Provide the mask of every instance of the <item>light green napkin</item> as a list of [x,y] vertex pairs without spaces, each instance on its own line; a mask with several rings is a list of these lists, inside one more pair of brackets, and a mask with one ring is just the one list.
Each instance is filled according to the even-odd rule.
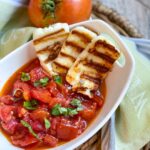
[[150,141],[150,76],[150,61],[149,61],[143,56],[137,52],[135,44],[132,42],[124,39],[124,41],[128,47],[131,51],[135,59],[136,65],[135,72],[131,83],[127,93],[124,99],[116,112],[116,149],[119,150],[138,150],[144,146],[144,145]]
[[[147,143],[150,139],[150,91],[149,93],[150,87],[150,81],[149,77],[150,71],[150,62],[144,57],[136,51],[136,48],[134,43],[124,39],[125,44],[129,47],[135,59],[136,63],[136,67],[135,74],[126,96],[119,107],[116,113],[116,150],[138,150]],[[17,29],[18,27],[29,26],[30,24],[28,21],[25,7],[19,7],[4,1],[0,3],[1,8],[0,13],[1,13],[0,18],[0,30],[1,34],[0,43],[0,58],[4,57],[7,54],[30,39],[34,28],[30,27]],[[18,11],[20,13],[14,13]]]

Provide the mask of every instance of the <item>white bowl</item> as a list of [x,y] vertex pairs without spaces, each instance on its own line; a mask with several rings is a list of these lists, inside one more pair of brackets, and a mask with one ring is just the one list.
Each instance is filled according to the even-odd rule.
[[[70,28],[81,25],[85,26],[95,31],[100,34],[101,33],[105,33],[111,36],[114,40],[121,51],[124,55],[125,59],[125,63],[122,67],[119,63],[115,63],[112,72],[110,72],[106,80],[107,90],[106,100],[103,107],[101,111],[97,116],[96,118],[88,128],[80,136],[73,140],[57,147],[52,149],[59,150],[69,150],[73,149],[77,147],[86,141],[90,138],[107,122],[118,106],[123,98],[127,90],[130,83],[134,68],[134,61],[132,56],[127,48],[123,43],[118,34],[106,23],[100,20],[90,20],[92,21],[87,21],[75,24],[70,26]],[[31,41],[27,43],[18,48],[3,59],[0,62],[0,90],[1,90],[4,84],[15,71],[28,62],[32,59],[36,57],[34,49],[32,43],[32,41]],[[17,148],[7,141],[7,140],[0,132],[0,149],[15,150],[19,149],[21,148]]]

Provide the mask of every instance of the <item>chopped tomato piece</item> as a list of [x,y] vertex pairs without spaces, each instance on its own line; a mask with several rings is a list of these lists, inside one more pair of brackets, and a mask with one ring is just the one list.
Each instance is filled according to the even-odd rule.
[[45,103],[48,103],[50,108],[51,108],[58,103],[62,104],[63,107],[65,104],[65,99],[63,98],[58,98],[52,97],[49,91],[45,89],[39,88],[35,88],[37,89],[32,89],[31,92],[32,99],[33,98]]
[[12,143],[17,146],[24,147],[28,146],[35,143],[39,142],[39,140],[31,135],[26,135],[28,134],[24,135],[24,137],[16,139],[15,136],[15,135],[11,137]]
[[59,97],[60,98],[64,96],[60,93],[60,92],[57,87],[57,84],[53,81],[51,80],[47,86],[47,88],[48,88],[50,92],[53,97]]
[[38,110],[34,110],[31,114],[30,112],[30,117],[34,120],[38,120],[42,122],[44,121],[44,118],[48,118],[50,114],[49,112],[43,109],[36,109]]
[[13,104],[13,99],[15,98],[11,97],[13,96],[8,95],[0,97],[0,102],[4,103],[5,104],[9,105]]
[[70,140],[78,136],[78,128],[75,126],[73,126],[69,124],[64,124],[62,123],[57,125],[57,130],[56,128],[57,132],[57,137],[63,140]]
[[[45,131],[45,128],[43,124],[37,120],[30,123],[31,126],[34,131],[43,132]],[[43,119],[44,121],[44,118]]]
[[94,96],[92,100],[97,103],[99,107],[103,107],[102,106],[104,102],[104,98],[101,94],[99,90],[98,90],[94,92]]
[[84,102],[82,103],[83,109],[84,110],[80,111],[80,115],[86,120],[88,120],[94,117],[95,116],[97,104],[95,102],[91,101],[86,101],[88,102]]
[[35,88],[31,90],[31,97],[45,103],[49,103],[51,99],[51,95],[49,91],[45,89],[41,88]]
[[22,82],[18,80],[17,80],[14,85],[14,89],[13,90],[14,92],[19,89],[20,91],[21,89],[23,93],[21,94],[23,94],[23,98],[26,100],[30,100],[31,96],[30,95],[30,89],[31,89],[30,85],[24,82]]
[[18,122],[14,119],[13,119],[8,122],[7,123],[3,122],[1,124],[3,128],[6,132],[10,134],[14,134],[17,128],[18,124]]
[[0,120],[6,123],[14,119],[15,117],[16,119],[17,111],[18,111],[17,107],[8,105],[3,105],[1,106],[0,107]]
[[30,71],[30,79],[33,84],[35,81],[42,79],[41,78],[47,77],[46,73],[44,71],[41,67],[37,67],[33,69]]
[[58,140],[58,139],[53,136],[52,136],[48,134],[46,134],[43,140],[45,144],[50,146],[53,147],[57,146]]

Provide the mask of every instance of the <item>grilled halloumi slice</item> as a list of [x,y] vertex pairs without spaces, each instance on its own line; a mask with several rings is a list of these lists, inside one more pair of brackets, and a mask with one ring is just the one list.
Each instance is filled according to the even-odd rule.
[[67,39],[63,45],[63,46],[58,56],[52,63],[53,71],[59,73],[67,73],[68,70],[72,65],[75,61],[79,55],[86,47],[92,40],[93,38],[97,36],[97,34],[89,29],[86,28],[82,26],[78,26],[80,27],[76,27],[72,30]]
[[111,70],[114,63],[118,58],[120,55],[119,51],[113,46],[103,39],[102,40],[102,36],[95,37],[92,41],[82,53],[80,54],[75,62],[69,70],[66,76],[66,79],[69,84],[72,85],[73,90],[88,96],[88,97],[92,98],[92,91],[98,89],[100,82],[104,79],[105,79],[109,71]]
[[35,48],[36,52],[37,55],[43,68],[45,68],[46,71],[53,75],[54,74],[56,74],[52,71],[51,62],[51,61],[55,59],[57,56],[60,50],[61,49],[64,42],[67,38],[69,34],[69,28],[68,24],[63,23],[59,23],[52,25],[48,27],[42,29],[42,28],[37,28],[33,34],[33,44]]

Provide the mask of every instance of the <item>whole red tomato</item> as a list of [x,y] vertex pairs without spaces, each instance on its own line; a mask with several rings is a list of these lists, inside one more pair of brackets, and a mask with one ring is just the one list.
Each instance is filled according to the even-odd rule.
[[40,27],[48,26],[50,24],[58,22],[65,22],[69,24],[70,24],[82,21],[87,20],[90,16],[92,5],[92,0],[30,0],[29,6],[28,7],[29,17],[31,21],[35,26]]

